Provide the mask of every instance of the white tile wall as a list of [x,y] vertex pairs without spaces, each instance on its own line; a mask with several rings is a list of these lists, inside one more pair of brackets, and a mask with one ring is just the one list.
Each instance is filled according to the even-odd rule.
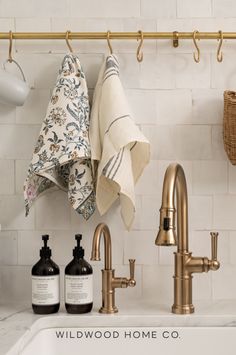
[[1,103],[0,112],[0,123],[3,124],[8,124],[15,123],[15,118],[16,114],[15,109],[6,105],[2,104]]
[[71,223],[70,218],[70,204],[68,200],[67,195],[64,191],[51,191],[42,196],[38,199],[35,205],[36,213],[36,228],[42,230],[53,229],[57,230],[70,228]]
[[0,232],[0,250],[4,251],[0,254],[0,265],[17,265],[18,261],[17,253],[18,249],[17,231],[10,231],[8,232]]
[[236,207],[236,195],[216,195],[213,200],[214,204],[213,215],[213,224],[214,228],[219,229],[230,230],[234,230],[236,227],[235,211]]
[[[166,54],[158,53],[158,55],[149,54],[145,54],[145,60],[141,63],[140,68],[140,76],[137,81],[141,88],[148,89],[175,89],[175,58],[171,55]],[[137,65],[134,62],[133,65]],[[132,57],[133,61],[135,59]]]
[[236,16],[236,5],[234,1],[232,0],[223,0],[225,1],[219,0],[213,0],[212,4],[213,8],[213,16],[216,17],[229,17],[231,18]]
[[14,180],[14,160],[0,160],[0,194],[5,195],[10,195],[15,193]]
[[[36,90],[31,90],[23,107],[17,107],[16,110],[16,123],[19,124],[41,124],[43,118],[45,117],[48,104],[50,97],[50,91],[47,89],[34,89]],[[38,105],[38,102],[40,102],[40,105]]]
[[193,54],[180,54],[175,57],[176,62],[175,74],[176,88],[188,88],[197,89],[202,88],[200,89],[210,88],[211,82],[211,66],[210,55],[204,53],[201,55],[199,63],[195,63],[193,59]]
[[131,0],[127,2],[126,0],[115,1],[105,0],[101,0],[98,6],[94,6],[94,1],[89,0],[85,3],[81,0],[70,0],[70,16],[73,17],[96,17],[94,18],[100,17],[104,18],[109,17],[122,17],[120,18],[129,17],[140,17],[140,0]]
[[193,89],[192,92],[192,101],[193,111],[192,124],[221,124],[222,120],[223,112],[223,101],[222,99],[223,95],[222,90],[204,89]]
[[199,18],[206,17],[211,17],[212,10],[211,1],[212,0],[198,0],[197,2],[194,0],[177,0],[177,16],[180,18],[190,17],[194,18],[195,17]]
[[193,164],[193,194],[201,194],[205,195],[214,194],[220,194],[227,193],[228,187],[228,176],[227,161],[194,161]]
[[148,126],[143,126],[143,131],[151,142],[151,154],[153,159],[160,159],[162,160],[167,159],[189,160],[210,159],[212,155],[211,138],[211,126],[190,125],[152,126]]
[[24,200],[23,195],[2,195],[0,198],[0,212],[2,229],[5,230],[31,230],[35,228],[34,207],[33,207],[31,212],[28,218],[25,218]]
[[157,92],[155,99],[157,115],[156,123],[160,125],[187,124],[191,124],[192,112],[192,98],[190,90],[161,90]]
[[166,0],[165,2],[153,0],[141,0],[141,16],[148,17],[153,17],[158,18],[167,17],[167,18],[176,16],[176,1],[174,0]]
[[[89,260],[94,229],[99,222],[105,221],[109,225],[112,236],[113,264],[117,276],[128,276],[128,258],[137,258],[136,275],[137,285],[135,289],[117,290],[117,306],[120,299],[141,297],[151,302],[173,304],[173,248],[156,247],[154,243],[159,225],[159,212],[164,174],[169,163],[176,161],[182,164],[186,173],[189,196],[189,213],[190,249],[194,255],[210,256],[210,230],[219,230],[219,259],[221,263],[220,271],[203,275],[194,275],[193,284],[194,299],[236,298],[236,284],[234,280],[236,261],[236,168],[227,161],[222,139],[223,89],[235,89],[236,76],[235,65],[236,41],[224,41],[223,47],[224,59],[221,64],[216,61],[217,41],[199,41],[201,60],[197,65],[193,59],[193,41],[181,41],[178,49],[174,49],[170,40],[150,41],[144,40],[144,59],[141,64],[136,61],[137,41],[111,41],[120,62],[120,75],[135,120],[151,143],[151,161],[136,186],[136,217],[131,232],[126,232],[120,216],[119,204],[115,203],[109,212],[101,217],[97,212],[87,223],[73,211],[64,192],[50,192],[38,199],[30,212],[29,217],[25,218],[22,188],[33,149],[63,55],[68,51],[65,41],[26,41],[13,41],[13,55],[23,68],[28,82],[32,89],[24,106],[16,108],[0,104],[0,221],[2,228],[0,235],[0,300],[31,300],[30,274],[32,265],[38,260],[42,234],[49,233],[54,260],[61,266],[61,286],[63,299],[63,268],[71,259],[75,233],[82,233],[87,260]],[[68,0],[56,1],[23,0],[18,3],[12,0],[1,0],[0,5],[0,31],[37,31],[136,31],[140,29],[147,31],[192,31],[196,29],[203,31],[233,31],[236,25],[236,3],[231,0],[142,0],[120,1],[110,0],[94,1]],[[104,55],[108,52],[106,41],[82,41],[72,41],[73,50],[79,54],[86,75],[91,96]],[[103,263],[103,242],[101,248],[102,262],[92,262],[95,278],[95,301],[100,304],[101,270]],[[8,57],[8,41],[0,41],[1,63]],[[13,66],[8,66],[8,70],[13,70]]]

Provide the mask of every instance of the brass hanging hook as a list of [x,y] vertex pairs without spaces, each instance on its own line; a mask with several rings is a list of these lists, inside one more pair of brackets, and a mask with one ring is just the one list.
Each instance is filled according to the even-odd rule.
[[197,44],[196,38],[196,34],[197,34],[200,32],[196,30],[193,33],[193,39],[194,45],[197,51],[197,53],[194,53],[193,56],[196,63],[199,63],[200,61],[200,50]]
[[110,35],[111,33],[108,29],[107,34],[107,42],[110,52],[111,56],[113,53],[113,51],[110,39]]
[[137,60],[138,62],[142,62],[143,58],[143,52],[141,50],[143,43],[144,35],[143,37],[143,33],[141,30],[139,31],[138,32],[141,38],[140,42],[138,46],[136,54]]
[[220,29],[219,33],[220,37],[219,41],[220,39],[219,45],[217,51],[217,60],[218,62],[222,62],[223,60],[223,54],[221,50],[221,49],[223,42],[223,33]]
[[13,59],[12,55],[12,51],[13,37],[12,31],[9,31],[9,49],[8,62],[12,63]]
[[72,47],[69,42],[69,36],[71,32],[72,31],[67,30],[69,31],[66,31],[66,36],[65,40],[66,38],[66,43],[71,53],[73,53],[73,51]]

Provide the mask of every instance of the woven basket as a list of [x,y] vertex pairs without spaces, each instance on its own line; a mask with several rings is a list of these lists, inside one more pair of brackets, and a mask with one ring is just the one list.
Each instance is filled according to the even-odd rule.
[[230,161],[233,165],[236,165],[236,92],[232,91],[225,91],[224,94],[224,112],[223,129],[223,133],[224,147],[228,157]]

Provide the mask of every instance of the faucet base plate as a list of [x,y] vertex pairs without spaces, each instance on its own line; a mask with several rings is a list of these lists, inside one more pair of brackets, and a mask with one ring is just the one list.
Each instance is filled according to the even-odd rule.
[[192,304],[186,305],[175,305],[175,303],[172,307],[172,313],[179,314],[189,314],[194,313],[194,306]]
[[99,309],[99,313],[106,314],[113,314],[118,312],[118,308],[117,307],[113,307],[109,308],[102,307]]

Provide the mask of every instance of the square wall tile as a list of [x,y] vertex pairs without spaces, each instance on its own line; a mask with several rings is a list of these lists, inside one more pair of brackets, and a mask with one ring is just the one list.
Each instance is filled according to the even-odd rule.
[[41,125],[46,115],[47,107],[50,100],[50,91],[46,89],[36,90],[32,89],[24,105],[24,106],[16,108],[16,123],[19,124],[39,124]]
[[[33,1],[23,0],[21,1],[20,6],[16,6],[16,4],[14,0],[2,0],[0,4],[0,9],[1,17],[7,17],[11,18],[18,17],[33,17],[34,15],[34,8]],[[14,30],[15,25],[14,27],[9,27]],[[9,28],[8,29],[5,31],[9,31]]]
[[161,162],[156,160],[150,160],[149,164],[147,165],[139,179],[135,187],[135,192],[140,195],[158,195],[160,192],[162,180],[162,171]]
[[213,300],[220,300],[235,299],[236,297],[236,285],[234,281],[235,276],[236,268],[235,266],[229,266],[225,265],[215,272],[212,273],[213,291]]
[[14,183],[14,174],[15,176],[14,161],[12,160],[0,160],[0,195],[3,195],[14,194],[15,190]]
[[176,1],[174,0],[159,1],[153,0],[141,0],[141,16],[145,17],[164,18],[172,18],[176,17]]
[[21,302],[27,303],[31,306],[31,267],[21,266],[3,266],[0,268],[1,288],[0,301],[16,302],[20,303]]
[[191,89],[189,88],[196,89],[201,88],[203,89],[211,87],[211,64],[210,55],[204,53],[201,56],[200,62],[196,63],[193,58],[193,54],[181,54],[181,53],[175,56],[175,72],[176,88],[186,88]]
[[212,1],[210,0],[198,0],[197,2],[194,0],[177,0],[177,17],[182,18],[193,18],[195,17],[200,18],[207,17],[211,17],[212,13]]
[[155,124],[156,122],[157,111],[156,108],[156,95],[155,91],[151,90],[145,90],[127,89],[126,92],[127,97],[130,108],[133,114],[133,117],[136,124]]
[[195,301],[196,300],[202,300],[207,301],[205,300],[211,301],[212,299],[212,272],[210,271],[209,273],[205,273],[197,274],[198,273],[193,274],[193,305]]
[[147,300],[147,301],[155,299],[157,304],[166,304],[166,303],[170,304],[170,309],[173,302],[174,294],[174,286],[173,277],[174,271],[172,266],[159,266],[161,265],[156,266],[143,266],[143,298]]
[[33,1],[34,11],[34,17],[50,18],[53,17],[63,17],[69,15],[69,4],[68,0],[59,0],[61,1],[53,0],[48,1],[46,0],[41,0],[40,2],[36,0],[31,0],[32,3]]
[[194,194],[204,195],[217,194],[227,193],[228,185],[228,169],[227,162],[223,161],[194,161],[193,164],[193,190]]
[[121,53],[120,55],[119,53],[118,59],[120,67],[120,78],[123,86],[128,89],[132,88],[135,89],[140,88],[140,65],[134,57],[134,54],[125,53]]
[[[235,53],[230,53],[230,55],[224,55],[223,61],[220,64],[216,59],[215,54],[212,55],[211,62],[212,71],[211,76],[211,87],[221,89],[223,95],[223,90],[234,90],[235,88],[235,84],[234,86],[236,75],[234,63],[234,62],[236,58]],[[223,1],[222,4],[225,4],[225,1]]]
[[0,108],[0,124],[14,124],[16,120],[16,108],[6,104],[1,103]]
[[125,233],[124,256],[124,263],[127,264],[129,259],[136,259],[136,265],[154,265],[158,263],[158,250],[155,244],[155,235],[152,231],[148,231],[142,230],[144,231],[133,231]]
[[59,190],[55,191],[48,191],[37,199],[34,203],[36,212],[36,228],[40,230],[50,229],[51,230],[55,230],[66,229],[70,228],[71,224],[70,211],[70,204],[68,199],[68,195],[64,191]]
[[[142,208],[140,220],[140,229],[146,231],[150,230],[153,231],[157,231],[157,230],[159,226],[159,210],[161,206],[161,191],[159,194],[154,197],[150,196],[142,196]],[[155,235],[154,233],[154,237],[155,239]]]
[[236,228],[235,209],[236,211],[236,196],[234,195],[217,195],[213,197],[213,227],[217,230],[223,229],[224,230],[235,230]]
[[[137,77],[140,88],[145,89],[174,89],[176,85],[175,74],[175,58],[173,55],[158,53],[158,55],[148,54],[145,55],[145,59],[143,61],[140,65],[140,72],[139,77]],[[135,60],[132,56],[132,62]]]
[[210,159],[212,155],[211,140],[211,130],[210,126],[202,126],[179,126],[173,127],[173,140],[175,141],[176,155],[175,159],[187,160]]
[[236,5],[234,0],[223,0],[225,1],[219,0],[213,0],[212,4],[213,10],[213,16],[222,18],[223,17],[227,17],[231,18],[236,17]]
[[223,114],[223,94],[222,90],[210,89],[193,89],[192,92],[192,99],[193,113],[192,124],[222,124]]
[[27,126],[23,125],[19,126],[13,125],[2,125],[0,132],[0,139],[1,143],[0,148],[0,159],[30,159],[32,155],[34,146],[36,142],[37,137],[39,133],[39,126]]
[[[174,269],[174,252],[176,252],[176,246],[156,246],[157,250],[158,248],[159,258],[159,264],[163,266],[169,266],[171,265]],[[157,237],[158,229],[157,231],[156,235]]]
[[201,230],[208,229],[208,230],[212,228],[212,197],[210,196],[190,196],[189,199],[189,230]]
[[97,18],[98,17],[107,18],[114,17],[112,18],[121,17],[140,17],[140,0],[131,0],[128,2],[124,0],[117,1],[113,0],[100,0],[99,6],[94,6],[94,1],[88,1],[85,3],[81,0],[70,0],[70,17],[93,17]]
[[1,225],[3,230],[30,230],[34,229],[35,225],[34,210],[33,206],[29,215],[25,218],[25,212],[24,199],[23,195],[16,195],[0,196],[0,207]]
[[192,118],[192,96],[190,90],[161,90],[156,92],[156,106],[157,116],[156,123],[160,125],[163,124],[163,125],[191,124]]
[[16,231],[2,232],[4,231],[0,232],[0,265],[16,265],[17,263],[17,244],[18,242],[17,237],[17,233]]
[[160,126],[161,125],[151,126],[147,125],[142,127],[142,130],[144,134],[150,142],[151,146],[151,156],[153,160],[194,160],[211,159],[212,155],[211,138],[211,126],[192,125]]

